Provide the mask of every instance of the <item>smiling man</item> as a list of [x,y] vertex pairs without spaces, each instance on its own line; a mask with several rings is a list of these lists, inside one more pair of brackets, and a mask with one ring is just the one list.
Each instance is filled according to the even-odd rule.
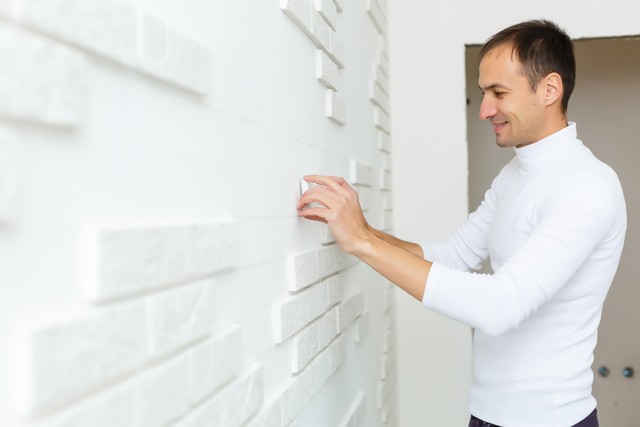
[[[498,146],[513,148],[515,156],[498,174],[480,206],[446,242],[421,245],[401,240],[370,227],[363,216],[355,190],[343,178],[314,175],[304,178],[319,185],[305,192],[297,205],[301,217],[326,222],[343,251],[353,254],[429,308],[475,328],[473,347],[473,380],[469,395],[470,426],[543,427],[598,427],[595,399],[591,392],[593,377],[591,366],[603,304],[619,263],[626,230],[626,208],[620,182],[612,169],[598,160],[578,139],[576,124],[567,121],[568,102],[575,83],[575,62],[572,42],[565,32],[549,21],[529,21],[509,27],[490,38],[481,50],[479,85],[484,94],[479,116],[492,124]],[[490,258],[493,275],[474,273],[485,258]]]

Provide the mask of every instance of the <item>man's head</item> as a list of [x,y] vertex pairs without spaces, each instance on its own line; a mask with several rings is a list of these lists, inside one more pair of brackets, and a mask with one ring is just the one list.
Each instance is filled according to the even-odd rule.
[[479,84],[485,95],[480,110],[480,118],[492,120],[498,144],[504,146],[523,146],[543,138],[556,131],[561,120],[566,126],[566,113],[569,99],[575,85],[575,61],[572,41],[563,30],[551,22],[542,20],[535,20],[521,23],[505,29],[491,37],[482,48],[480,54],[480,77]]

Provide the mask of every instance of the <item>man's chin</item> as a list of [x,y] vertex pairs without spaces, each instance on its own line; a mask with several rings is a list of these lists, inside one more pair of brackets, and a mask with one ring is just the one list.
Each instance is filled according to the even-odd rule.
[[507,141],[499,137],[496,137],[496,143],[499,147],[506,148],[511,147],[513,146],[510,141]]

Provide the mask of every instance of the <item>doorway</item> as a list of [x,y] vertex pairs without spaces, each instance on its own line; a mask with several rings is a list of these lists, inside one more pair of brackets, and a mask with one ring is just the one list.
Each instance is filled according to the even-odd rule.
[[[577,71],[576,87],[569,104],[568,119],[577,123],[578,136],[593,153],[617,172],[624,190],[627,204],[628,225],[625,246],[619,268],[605,303],[593,367],[595,377],[593,393],[597,400],[600,424],[604,426],[635,427],[640,419],[640,360],[640,287],[636,285],[637,275],[634,264],[640,257],[640,162],[640,37],[575,40]],[[480,46],[468,46],[466,50],[467,128],[469,176],[469,207],[472,212],[481,202],[485,192],[499,171],[513,156],[512,149],[497,148],[491,127],[477,117],[482,96],[477,84]]]

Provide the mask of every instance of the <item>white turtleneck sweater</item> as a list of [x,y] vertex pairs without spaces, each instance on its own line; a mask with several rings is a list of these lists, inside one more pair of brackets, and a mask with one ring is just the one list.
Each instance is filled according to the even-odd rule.
[[[603,303],[616,271],[622,250],[626,228],[626,208],[619,180],[613,170],[601,162],[577,139],[575,122],[541,141],[515,149],[515,158],[499,172],[479,207],[453,236],[443,243],[423,245],[425,258],[433,261],[422,302],[425,306],[475,328],[473,343],[473,381],[470,391],[468,408],[473,415],[488,422],[507,427],[569,427],[582,420],[595,408],[596,402],[591,393],[593,374],[591,368]],[[487,275],[467,271],[478,267],[488,255],[495,274]]]

